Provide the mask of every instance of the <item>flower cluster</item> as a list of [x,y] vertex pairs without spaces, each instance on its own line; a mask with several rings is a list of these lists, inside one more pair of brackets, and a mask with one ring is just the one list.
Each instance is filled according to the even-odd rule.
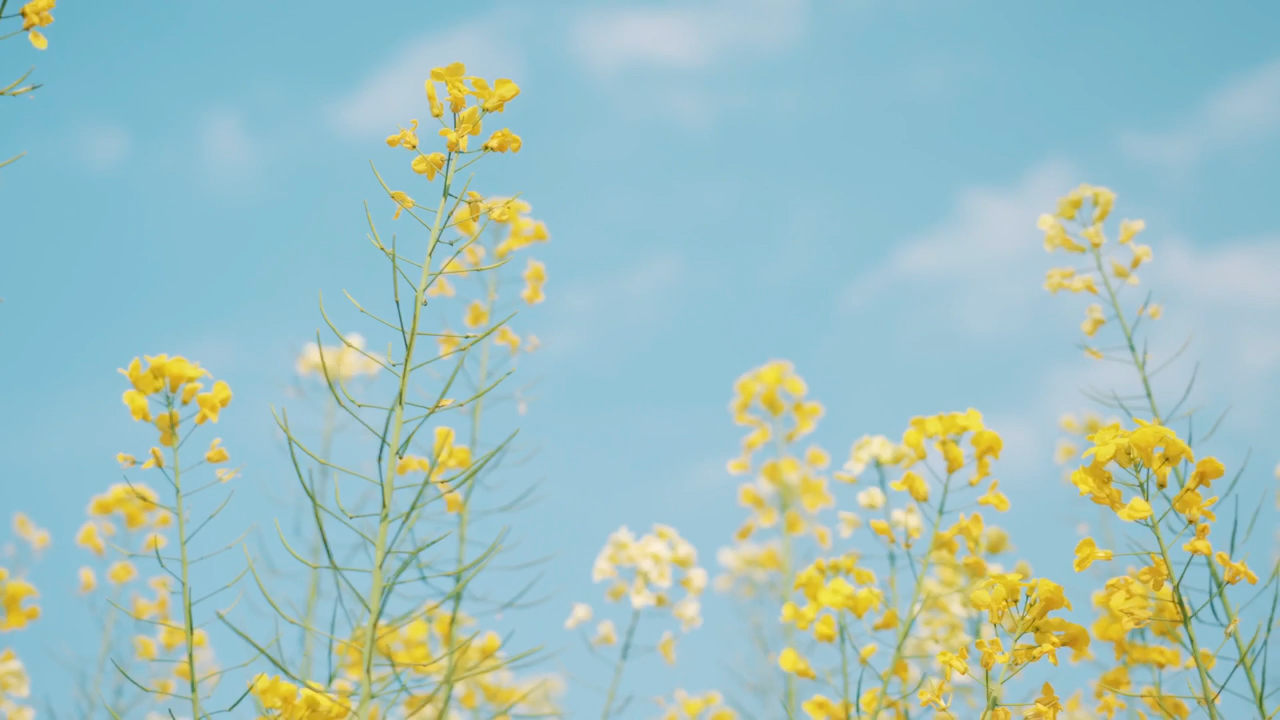
[[659,698],[658,702],[664,710],[662,720],[735,720],[738,716],[733,710],[725,706],[722,694],[714,690],[699,694],[688,693],[682,689],[676,689],[670,699]]
[[279,677],[260,674],[251,680],[251,693],[265,712],[259,718],[277,718],[281,720],[344,720],[350,716],[350,707],[345,697],[330,693],[315,684],[296,685]]
[[[388,623],[379,629],[373,662],[379,675],[389,680],[404,672],[412,677],[411,687],[436,688],[449,677],[454,679],[458,705],[469,712],[493,716],[503,716],[509,713],[538,714],[553,712],[559,686],[554,678],[518,677],[510,668],[511,660],[504,651],[502,638],[493,630],[478,632],[473,629],[475,621],[464,613],[454,614],[445,607],[435,605],[426,607],[395,623]],[[365,656],[358,631],[351,641],[340,643],[337,650],[341,660],[341,674],[330,690],[337,697],[345,698],[350,692],[351,683],[358,680]],[[414,719],[439,717],[443,709],[443,696],[430,690],[410,693],[401,702],[403,717]]]
[[20,703],[29,699],[31,692],[30,678],[23,663],[13,650],[7,648],[0,651],[0,716],[9,720],[35,720],[35,709]]
[[0,566],[0,632],[5,632],[22,629],[41,616],[40,606],[32,602],[39,594],[35,586],[27,580],[17,577],[11,577],[9,569]]
[[[433,445],[431,457],[404,455],[397,464],[397,474],[404,475],[413,472],[425,472],[444,498],[447,512],[456,513],[461,511],[463,498],[456,485],[465,480],[466,470],[472,466],[472,454],[469,447],[455,443],[456,433],[452,428],[442,426],[435,428]],[[453,476],[446,478],[445,474],[450,471],[456,471]]]
[[51,25],[54,20],[52,12],[56,5],[56,0],[30,0],[21,7],[19,12],[23,21],[22,30],[26,32],[31,45],[40,50],[46,49],[49,41],[39,29]]
[[382,368],[383,362],[379,355],[365,350],[365,338],[358,334],[352,333],[344,337],[344,345],[322,347],[315,343],[307,343],[296,361],[296,373],[301,376],[313,376],[346,382],[362,376],[372,377],[377,375]]

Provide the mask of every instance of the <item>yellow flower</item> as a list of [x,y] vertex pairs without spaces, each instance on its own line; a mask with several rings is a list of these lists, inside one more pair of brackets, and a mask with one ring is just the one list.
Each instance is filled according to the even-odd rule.
[[133,638],[134,652],[136,657],[141,660],[148,661],[153,660],[157,657],[158,651],[157,643],[153,638],[142,635],[138,635]]
[[480,115],[480,107],[472,106],[461,112],[457,117],[454,128],[441,128],[438,134],[446,139],[446,147],[451,152],[467,152],[469,137],[479,135],[482,127],[482,121]]
[[1072,566],[1077,573],[1086,569],[1095,561],[1110,561],[1113,557],[1113,552],[1109,550],[1099,549],[1092,537],[1084,537],[1077,545],[1075,549],[1075,559]]
[[501,345],[506,345],[514,355],[519,350],[521,342],[521,338],[506,325],[502,325],[495,334],[494,343]]
[[1089,337],[1093,337],[1097,331],[1106,321],[1101,305],[1095,303],[1088,306],[1085,321],[1082,322],[1081,327],[1082,331]]
[[221,438],[215,438],[211,443],[205,457],[206,463],[215,464],[226,462],[229,458],[229,454],[225,447],[221,447]]
[[883,508],[887,499],[883,491],[878,488],[872,487],[859,492],[856,497],[856,501],[860,507],[870,510]]
[[164,548],[167,544],[167,538],[161,534],[156,532],[152,532],[145,535],[141,548],[141,552],[148,553],[153,553]]
[[23,628],[40,617],[41,611],[39,606],[34,604],[24,606],[24,602],[39,596],[38,592],[34,585],[24,579],[10,578],[7,570],[0,566],[0,633]]
[[48,42],[44,35],[35,28],[49,26],[54,20],[51,12],[56,5],[56,0],[30,0],[19,10],[23,20],[23,30],[27,31],[29,42],[36,48],[42,50],[47,48]]
[[482,146],[484,150],[504,153],[509,151],[515,153],[519,152],[522,147],[522,139],[505,127],[501,130],[494,132],[486,142]]
[[418,125],[418,120],[414,119],[409,129],[401,128],[398,133],[387,138],[386,142],[389,147],[402,147],[411,150],[416,150],[419,142],[416,132]]
[[1223,567],[1225,572],[1224,577],[1225,581],[1229,584],[1236,584],[1242,580],[1246,580],[1250,584],[1256,585],[1258,580],[1257,575],[1249,568],[1244,560],[1233,562],[1226,553],[1219,551],[1214,556],[1215,560]]
[[564,624],[565,629],[572,629],[582,624],[591,620],[593,614],[591,606],[584,603],[574,603],[569,616],[566,620]]
[[523,274],[525,286],[521,293],[521,298],[530,305],[542,302],[545,298],[543,291],[543,286],[546,280],[546,273],[544,264],[530,258]]
[[78,571],[79,589],[80,593],[87,593],[93,591],[97,586],[97,580],[96,575],[90,567],[86,566],[82,566]]
[[435,175],[443,170],[446,159],[443,153],[436,152],[426,155],[420,155],[414,158],[411,163],[412,170],[417,173],[427,176],[428,181],[434,180]]
[[593,638],[592,643],[598,645],[614,645],[617,641],[617,635],[614,623],[610,620],[604,620],[597,625],[595,637]]
[[890,483],[890,487],[895,490],[908,492],[917,502],[927,502],[929,497],[929,491],[928,486],[923,478],[918,474],[913,471],[907,471],[901,479]]
[[120,585],[134,580],[138,574],[136,567],[130,561],[118,561],[109,566],[107,573],[107,579],[114,584]]
[[1000,512],[1008,511],[1010,507],[1010,502],[1006,495],[998,490],[999,480],[993,480],[990,485],[986,493],[978,498],[978,504],[989,506]]
[[26,514],[19,512],[13,516],[12,524],[15,534],[21,539],[25,541],[36,551],[42,550],[50,544],[51,536],[48,530],[39,527],[32,522]]
[[1212,547],[1208,537],[1211,529],[1209,523],[1201,523],[1196,526],[1195,537],[1183,545],[1183,549],[1190,553],[1208,557],[1213,554]]
[[440,356],[447,356],[457,351],[461,345],[462,337],[446,332],[437,337],[437,342]]
[[472,78],[472,93],[481,103],[481,108],[486,112],[504,112],[505,104],[519,95],[520,89],[516,83],[506,78],[499,78],[494,81],[494,85],[491,89],[487,82],[481,78]]
[[1151,516],[1153,511],[1149,503],[1145,500],[1138,497],[1134,497],[1125,505],[1116,510],[1116,514],[1120,519],[1131,522],[1145,519]]
[[382,368],[380,355],[366,350],[366,342],[363,336],[356,332],[340,336],[341,344],[334,346],[321,346],[313,342],[306,344],[295,362],[295,371],[302,376],[315,376],[328,379],[344,381],[361,376],[375,377]]
[[779,666],[784,672],[795,675],[802,678],[815,679],[816,675],[811,666],[808,660],[798,653],[795,649],[788,647],[781,651],[778,662]]
[[468,305],[464,319],[464,324],[469,328],[477,328],[488,324],[490,315],[489,310],[480,300],[474,300]]
[[34,712],[26,708],[19,708],[15,711],[16,706],[8,705],[5,696],[12,698],[25,698],[30,696],[30,680],[24,665],[12,649],[6,649],[0,653],[0,712],[8,708],[10,713],[9,720],[34,720]]
[[1055,720],[1062,709],[1059,699],[1055,694],[1051,685],[1046,682],[1043,686],[1041,696],[1036,698],[1032,706],[1023,714],[1027,720]]
[[210,392],[198,394],[195,399],[200,408],[195,419],[197,425],[210,421],[216,423],[219,418],[220,410],[228,406],[232,398],[232,393],[228,384],[224,381],[220,380],[215,382]]
[[132,418],[136,421],[150,421],[151,417],[148,400],[145,394],[135,389],[124,391],[122,398],[125,405],[129,407]]
[[390,197],[397,205],[392,219],[394,220],[399,218],[402,210],[407,209],[412,209],[416,204],[412,198],[402,191],[391,191]]
[[81,526],[76,535],[75,540],[77,545],[90,550],[95,554],[101,557],[105,554],[105,543],[100,533],[98,525],[91,521],[88,521]]
[[669,631],[665,631],[659,641],[657,647],[665,662],[672,665],[676,664],[676,640],[674,635]]
[[1145,229],[1145,222],[1142,220],[1130,220],[1126,219],[1121,221],[1118,242],[1121,244],[1127,244],[1140,232]]
[[177,431],[179,423],[179,414],[176,409],[161,413],[161,414],[155,417],[154,424],[156,428],[160,431],[160,444],[165,447],[173,447],[177,442]]

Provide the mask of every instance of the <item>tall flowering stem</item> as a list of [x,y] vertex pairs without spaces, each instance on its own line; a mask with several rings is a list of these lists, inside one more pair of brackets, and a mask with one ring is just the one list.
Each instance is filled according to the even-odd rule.
[[[1083,460],[1089,461],[1069,476],[1081,494],[1114,511],[1120,520],[1147,527],[1156,547],[1148,555],[1152,564],[1132,574],[1113,578],[1107,585],[1108,613],[1099,622],[1123,663],[1102,677],[1098,694],[1106,708],[1119,707],[1129,694],[1129,666],[1149,663],[1159,668],[1177,656],[1171,648],[1131,646],[1126,633],[1152,624],[1154,634],[1189,651],[1186,667],[1195,669],[1200,694],[1193,698],[1211,719],[1224,717],[1217,704],[1236,668],[1243,670],[1252,703],[1261,717],[1269,717],[1265,693],[1255,671],[1253,648],[1240,637],[1238,613],[1227,592],[1228,585],[1258,580],[1246,562],[1214,548],[1209,537],[1219,497],[1205,497],[1213,482],[1225,474],[1225,466],[1214,457],[1199,457],[1166,423],[1154,393],[1146,350],[1139,351],[1136,329],[1140,322],[1160,319],[1164,310],[1146,298],[1132,315],[1121,300],[1122,288],[1139,284],[1137,270],[1153,258],[1151,247],[1135,241],[1146,225],[1142,220],[1122,220],[1114,249],[1109,246],[1104,227],[1115,203],[1115,194],[1107,188],[1082,184],[1060,200],[1056,212],[1040,217],[1046,250],[1089,255],[1093,266],[1086,273],[1070,267],[1049,270],[1045,289],[1098,295],[1100,283],[1108,306],[1090,305],[1080,329],[1091,339],[1112,319],[1120,326],[1126,363],[1134,367],[1151,419],[1140,418],[1121,402],[1116,403],[1137,427],[1130,431],[1114,423],[1093,428]],[[1238,656],[1231,674],[1219,682],[1212,678],[1218,652],[1205,646],[1196,625],[1206,607],[1220,603],[1227,619],[1225,636],[1234,638]],[[1211,583],[1206,601],[1198,606],[1183,578],[1202,555]],[[1159,672],[1152,670],[1157,687],[1144,689],[1140,695],[1151,708],[1181,713],[1182,699],[1162,692]],[[1113,559],[1114,552],[1099,548],[1092,538],[1085,538],[1076,548],[1076,571]],[[1106,353],[1086,344],[1086,354],[1102,360]],[[1176,554],[1176,540],[1191,536],[1181,547],[1186,557]],[[1138,494],[1125,500],[1121,487],[1136,490]],[[1115,257],[1127,247],[1129,258]]]

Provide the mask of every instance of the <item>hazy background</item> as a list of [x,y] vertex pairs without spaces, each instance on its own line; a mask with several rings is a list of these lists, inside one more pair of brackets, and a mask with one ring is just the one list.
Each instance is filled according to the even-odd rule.
[[[55,533],[54,545],[36,573],[46,614],[35,631],[6,636],[32,667],[37,695],[56,691],[59,673],[45,646],[75,645],[90,626],[72,590],[84,554],[71,543],[89,497],[119,478],[114,453],[145,450],[151,436],[128,421],[116,370],[137,354],[185,353],[230,382],[237,396],[217,430],[246,472],[219,538],[269,518],[263,497],[283,497],[292,481],[268,408],[291,405],[292,358],[318,328],[317,293],[379,293],[385,267],[364,240],[363,200],[389,215],[367,163],[404,164],[382,141],[399,124],[428,116],[421,82],[431,67],[462,59],[477,74],[515,78],[524,90],[501,120],[524,137],[525,150],[481,169],[483,193],[522,192],[549,227],[547,301],[517,321],[545,344],[520,370],[530,398],[520,442],[538,454],[518,470],[521,482],[540,482],[539,505],[514,518],[525,556],[555,555],[539,587],[547,602],[512,619],[517,642],[558,651],[546,666],[599,686],[608,676],[560,626],[572,600],[598,600],[589,563],[610,530],[662,521],[683,529],[709,564],[742,517],[723,463],[738,450],[726,405],[737,374],[775,356],[792,359],[829,411],[817,436],[840,460],[861,433],[900,434],[909,416],[977,406],[1007,438],[996,472],[1016,511],[1005,519],[1021,552],[1050,577],[1069,579],[1073,526],[1094,516],[1051,463],[1058,413],[1085,407],[1079,387],[1109,382],[1075,347],[1084,302],[1040,290],[1047,258],[1033,221],[1061,193],[1083,180],[1116,189],[1118,217],[1145,217],[1155,258],[1142,277],[1167,307],[1153,349],[1171,349],[1191,335],[1206,416],[1233,409],[1213,449],[1234,470],[1252,448],[1249,499],[1272,483],[1280,342],[1280,221],[1274,209],[1280,156],[1280,58],[1274,40],[1280,9],[1267,3],[1124,3],[1082,11],[1040,3],[739,1],[735,2],[549,3],[81,3],[61,3],[44,54],[17,38],[0,46],[6,74],[36,62],[41,91],[2,108],[0,155],[29,154],[0,173],[0,450],[0,515],[22,508]],[[685,641],[675,670],[649,656],[628,671],[641,708],[673,687],[731,689],[721,650],[737,633],[726,602],[708,598],[705,626]],[[601,698],[583,684],[567,700],[572,715],[596,712]],[[1161,377],[1164,397],[1176,397],[1192,366],[1185,364]],[[230,662],[240,650],[226,641],[219,656]],[[1254,556],[1270,555],[1267,531]]]

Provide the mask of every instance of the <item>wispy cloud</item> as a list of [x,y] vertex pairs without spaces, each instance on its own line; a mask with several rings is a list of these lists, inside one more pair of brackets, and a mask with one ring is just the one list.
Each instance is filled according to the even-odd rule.
[[690,127],[707,128],[718,114],[741,103],[741,99],[727,96],[709,77],[711,70],[755,58],[768,57],[792,47],[803,37],[808,15],[808,0],[703,0],[658,6],[603,9],[587,12],[570,27],[570,46],[588,72],[603,83],[626,77],[627,92],[613,91],[614,98],[632,108],[641,97],[645,108],[660,108],[664,117]]
[[[1010,186],[969,189],[960,193],[952,211],[938,225],[902,243],[845,289],[839,300],[845,312],[895,313],[895,321],[913,326],[928,325],[933,339],[944,333],[950,341],[1011,348],[1047,341],[1050,332],[1064,344],[1077,334],[1085,300],[1068,295],[1050,296],[1040,288],[1047,267],[1071,263],[1069,258],[1044,254],[1034,219],[1081,179],[1068,164],[1053,162],[1036,167]],[[1198,244],[1161,229],[1156,221],[1142,237],[1154,248],[1154,261],[1141,270],[1142,286],[1126,294],[1126,304],[1132,311],[1148,288],[1167,309],[1164,318],[1150,328],[1150,353],[1159,365],[1190,337],[1189,355],[1206,363],[1200,380],[1246,415],[1257,412],[1280,393],[1280,288],[1272,277],[1280,262],[1280,235]],[[1133,375],[1121,365],[1088,361],[1081,355],[1051,369],[1043,384],[1046,389],[1026,399],[1021,408],[1007,408],[1009,415],[1043,419],[1082,402],[1077,390],[1084,386],[1129,388]],[[1043,450],[1052,444],[1042,439],[1034,443]]]
[[727,60],[735,53],[761,54],[786,47],[798,40],[805,22],[806,4],[801,0],[740,0],[733,2],[716,0],[709,2],[679,3],[657,8],[626,8],[591,12],[579,20],[573,29],[574,46],[592,71],[605,75],[636,69],[694,70]]
[[[1027,302],[1040,294],[1038,279],[1046,262],[1035,232],[1035,219],[1077,180],[1070,164],[1050,161],[1031,170],[1013,186],[1003,188],[983,187],[961,191],[949,216],[935,227],[895,245],[887,258],[844,289],[838,302],[849,312],[887,302],[900,305],[915,296],[931,307],[944,308],[959,330],[990,335],[1031,312]],[[928,297],[919,297],[923,288]]]
[[131,154],[133,143],[131,134],[122,128],[111,125],[93,125],[77,131],[77,137],[81,146],[79,150],[79,157],[88,169],[97,172],[106,172],[118,166]]
[[203,169],[209,181],[216,185],[228,187],[251,180],[260,166],[259,148],[249,133],[243,113],[237,110],[221,108],[209,112],[202,121],[199,132],[200,154]]
[[337,129],[346,134],[363,137],[379,134],[387,135],[398,125],[406,125],[409,119],[427,115],[427,103],[423,85],[431,69],[459,61],[465,63],[469,73],[487,77],[518,77],[522,75],[523,62],[514,40],[501,29],[519,24],[507,17],[501,23],[482,19],[415,39],[367,76],[358,86],[337,100],[330,109],[330,119]]
[[1121,136],[1121,146],[1131,156],[1172,170],[1186,171],[1207,155],[1243,146],[1261,140],[1280,130],[1280,60],[1276,60],[1236,78],[1204,99],[1186,118],[1169,128],[1150,132],[1131,132]]

